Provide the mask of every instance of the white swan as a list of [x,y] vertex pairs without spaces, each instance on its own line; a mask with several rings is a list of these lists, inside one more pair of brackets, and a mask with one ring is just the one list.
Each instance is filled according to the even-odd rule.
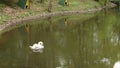
[[43,42],[41,40],[40,43],[39,41],[37,45],[36,43],[34,44],[32,45],[34,46],[28,46],[33,50],[35,50],[44,49]]
[[115,62],[115,63],[113,67],[114,68],[120,68],[120,61],[119,61]]

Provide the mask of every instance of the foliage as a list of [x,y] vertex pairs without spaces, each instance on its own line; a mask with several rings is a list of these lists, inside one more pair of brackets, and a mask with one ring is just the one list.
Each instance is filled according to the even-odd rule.
[[110,1],[108,0],[99,0],[99,3],[102,5],[108,5],[106,4]]

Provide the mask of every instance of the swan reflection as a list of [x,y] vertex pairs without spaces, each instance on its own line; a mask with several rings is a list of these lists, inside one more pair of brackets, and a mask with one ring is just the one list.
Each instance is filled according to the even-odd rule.
[[36,52],[43,53],[43,49],[39,49],[35,50],[34,49],[31,51]]

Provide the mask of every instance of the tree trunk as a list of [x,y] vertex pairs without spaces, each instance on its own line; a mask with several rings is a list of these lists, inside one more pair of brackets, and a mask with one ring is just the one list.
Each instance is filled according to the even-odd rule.
[[104,6],[105,4],[105,7],[108,3],[108,0],[105,0]]
[[40,0],[40,3],[44,3],[44,0]]
[[53,3],[52,5],[53,0],[49,0],[48,12],[52,12],[52,11]]

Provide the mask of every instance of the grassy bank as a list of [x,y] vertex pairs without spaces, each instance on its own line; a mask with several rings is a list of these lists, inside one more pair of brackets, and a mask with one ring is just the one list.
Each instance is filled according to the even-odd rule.
[[[14,7],[8,6],[2,3],[0,3],[0,24],[2,24],[8,21],[19,19],[23,19],[28,17],[33,16],[40,14],[45,14],[49,13],[47,11],[49,3],[50,2],[45,0],[45,2],[43,3],[35,2],[37,1],[31,2],[31,8],[29,9],[23,9],[19,8],[16,4]],[[69,2],[69,6],[63,6],[58,4],[58,1],[51,2],[53,3],[52,12],[56,12],[71,11],[71,10],[78,11],[86,11],[91,9],[93,8],[97,9],[95,8],[100,8],[101,6],[102,5],[98,3],[98,2],[90,0],[82,1],[82,2],[79,0],[70,0]]]

